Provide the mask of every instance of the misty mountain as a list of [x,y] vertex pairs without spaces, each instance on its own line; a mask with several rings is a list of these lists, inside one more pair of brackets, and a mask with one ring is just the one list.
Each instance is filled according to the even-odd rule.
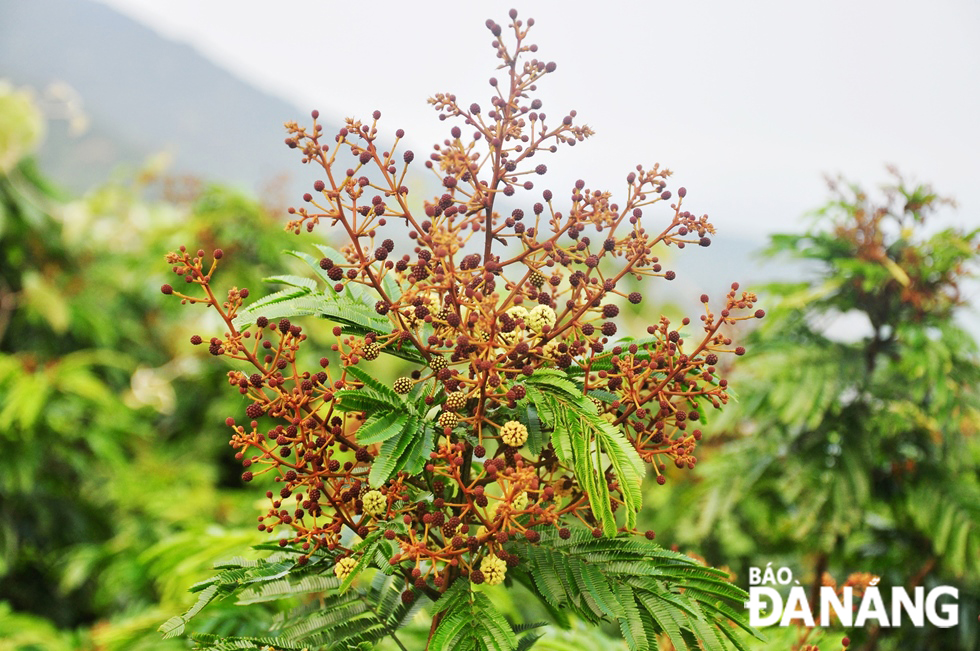
[[289,200],[303,192],[297,179],[303,176],[297,153],[284,146],[284,121],[308,118],[308,112],[255,88],[216,65],[188,45],[173,41],[106,6],[87,0],[0,0],[0,78],[8,78],[17,86],[31,86],[41,94],[53,84],[67,85],[78,97],[89,126],[82,136],[71,136],[68,120],[53,119],[39,157],[42,169],[63,186],[77,193],[103,180],[117,167],[137,167],[158,152],[168,151],[174,158],[168,173],[194,176],[231,184],[254,195],[275,178],[285,174],[294,179],[284,189]]

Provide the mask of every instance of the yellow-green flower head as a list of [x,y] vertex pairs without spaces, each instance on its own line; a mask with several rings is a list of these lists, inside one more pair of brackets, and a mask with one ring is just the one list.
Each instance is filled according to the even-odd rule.
[[541,356],[548,359],[555,359],[560,354],[558,348],[561,342],[557,340],[553,339],[547,342],[542,348],[542,352]]
[[502,583],[504,580],[507,568],[506,562],[499,558],[493,555],[487,555],[481,563],[480,570],[484,577],[484,582],[488,585],[496,585]]
[[509,421],[501,428],[501,440],[506,444],[513,447],[522,447],[527,440],[528,436],[528,431],[525,425],[517,421]]
[[335,563],[334,572],[339,580],[344,581],[350,574],[357,564],[357,560],[351,557],[344,557]]
[[511,506],[514,511],[523,511],[527,507],[528,503],[528,497],[526,492],[521,492],[512,500]]
[[507,310],[507,314],[516,320],[517,319],[527,319],[529,314],[528,310],[524,307],[520,305],[515,305]]
[[[521,337],[521,329],[518,327],[510,332],[500,332],[498,335],[501,341],[508,345],[516,343]],[[529,316],[527,309],[520,305],[511,307],[507,310],[507,314],[516,320],[521,318],[526,324]]]
[[387,509],[387,501],[384,495],[379,490],[369,490],[362,498],[362,503],[364,512],[369,515],[378,517],[386,513]]
[[545,326],[554,327],[557,319],[556,315],[553,309],[548,306],[542,305],[538,305],[529,312],[528,316],[525,320],[526,325],[535,333],[540,333]]

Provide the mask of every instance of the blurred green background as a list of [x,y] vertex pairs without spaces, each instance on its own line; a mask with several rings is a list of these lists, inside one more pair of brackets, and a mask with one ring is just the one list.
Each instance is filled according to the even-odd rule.
[[[255,528],[257,487],[244,488],[227,442],[224,417],[241,410],[240,396],[226,388],[226,366],[188,343],[192,333],[209,336],[221,326],[201,308],[163,299],[158,287],[169,279],[163,254],[182,244],[227,253],[217,285],[249,287],[256,297],[268,291],[261,278],[289,270],[285,249],[310,247],[310,240],[283,233],[281,216],[230,189],[190,182],[165,184],[152,168],[106,181],[81,196],[70,196],[50,184],[31,157],[45,125],[29,95],[4,86],[0,91],[0,649],[181,649],[189,640],[162,640],[156,627],[194,602],[186,588],[209,575],[213,562],[248,552],[262,537]],[[977,234],[929,228],[924,219],[940,200],[924,187],[900,185],[890,212],[869,227],[875,208],[859,189],[844,185],[812,223],[810,236],[774,237],[772,252],[809,261],[807,280],[770,286],[761,300],[769,315],[758,327],[737,333],[750,351],[729,374],[739,400],[709,420],[696,469],[672,472],[665,487],[650,481],[641,528],[656,529],[658,541],[731,569],[739,586],[746,587],[748,567],[787,566],[808,587],[826,571],[842,584],[852,572],[874,572],[885,585],[954,585],[960,589],[960,625],[952,629],[849,630],[853,649],[978,649],[980,602],[980,367],[975,339],[957,324],[955,286],[977,261]],[[244,607],[220,602],[193,620],[197,632],[262,634],[272,622],[274,606]],[[568,632],[551,626],[539,649],[625,648],[614,630],[588,630],[573,621]],[[794,629],[768,628],[766,649],[795,649],[804,643],[837,650],[844,632]],[[549,621],[548,613],[502,585],[492,597],[515,621]],[[637,332],[662,308],[676,316],[677,307],[652,301],[623,315]],[[843,315],[857,325],[852,337],[831,337],[827,327]],[[408,648],[422,648],[427,628],[422,623],[399,635]]]

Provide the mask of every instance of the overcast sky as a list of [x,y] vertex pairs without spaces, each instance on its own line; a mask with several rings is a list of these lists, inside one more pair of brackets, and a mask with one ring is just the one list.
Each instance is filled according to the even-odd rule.
[[980,226],[980,4],[974,0],[925,2],[841,0],[802,2],[741,0],[617,2],[416,2],[376,0],[359,5],[323,0],[101,0],[171,37],[186,41],[240,77],[289,100],[305,111],[317,107],[327,118],[366,117],[379,108],[387,131],[404,128],[416,150],[445,137],[449,126],[439,122],[424,100],[437,91],[451,91],[463,100],[487,105],[495,61],[484,22],[489,17],[505,24],[510,6],[537,21],[530,40],[540,45],[539,58],[556,61],[559,69],[539,88],[545,111],[557,117],[572,108],[598,135],[549,159],[551,189],[562,190],[577,178],[620,194],[625,176],[636,164],[659,162],[675,171],[674,184],[688,187],[690,210],[709,213],[721,231],[753,238],[788,227],[827,197],[822,175],[841,173],[870,187],[886,180],[886,163],[958,200],[960,209],[944,218],[951,223]]

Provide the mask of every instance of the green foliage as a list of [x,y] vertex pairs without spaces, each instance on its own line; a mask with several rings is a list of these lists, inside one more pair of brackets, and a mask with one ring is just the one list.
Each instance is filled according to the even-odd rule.
[[582,390],[566,378],[564,373],[543,369],[527,380],[527,399],[534,405],[537,419],[552,430],[553,444],[559,460],[570,465],[589,497],[591,506],[606,536],[615,536],[617,528],[615,517],[611,509],[609,489],[604,470],[606,464],[611,465],[623,491],[626,526],[633,529],[636,525],[636,514],[641,506],[642,496],[640,485],[645,472],[645,467],[637,452],[619,428],[614,427],[599,417],[594,404],[583,395]]
[[[172,612],[184,606],[187,585],[201,578],[216,558],[260,541],[259,533],[224,528],[222,524],[245,521],[252,513],[251,498],[239,490],[238,472],[229,461],[220,415],[238,404],[220,390],[224,370],[201,364],[185,342],[203,321],[159,304],[159,287],[165,278],[148,272],[147,258],[161,259],[175,239],[207,243],[218,237],[234,257],[235,277],[256,287],[291,239],[254,202],[222,188],[204,188],[187,202],[153,202],[143,199],[144,186],[133,181],[108,184],[70,202],[51,188],[29,159],[18,159],[0,171],[0,448],[0,647],[14,649],[102,648],[111,651],[184,648],[184,641],[161,640],[155,628]],[[252,632],[253,623],[233,620],[238,614],[218,607],[200,619],[202,626]],[[6,120],[8,103],[0,100],[0,124],[17,125]]]
[[435,649],[462,648],[477,651],[512,651],[517,648],[518,640],[511,627],[485,595],[472,589],[468,582],[458,582],[435,603],[433,610],[443,614],[429,645]]
[[[259,601],[268,594],[292,594],[297,586],[277,582],[289,574],[289,570],[295,567],[293,554],[283,553],[269,558],[251,561],[243,558],[235,558],[216,564],[215,569],[225,570],[219,574],[196,584],[189,590],[198,594],[196,602],[182,615],[173,617],[159,627],[165,638],[174,637],[183,634],[185,624],[213,600],[227,597],[243,587],[252,590],[247,596],[249,602]],[[270,583],[268,593],[259,592],[257,596],[251,586],[257,583]],[[307,585],[302,581],[298,583],[301,589]]]
[[520,555],[527,555],[528,561],[519,571],[520,579],[556,609],[569,610],[591,622],[614,620],[631,649],[643,650],[657,648],[651,644],[659,634],[665,633],[676,649],[719,648],[746,649],[731,622],[753,635],[741,610],[747,594],[730,583],[725,572],[704,566],[682,554],[665,551],[652,542],[619,538],[598,540],[586,533],[577,533],[565,541],[551,534],[543,538],[542,546],[526,545]]
[[953,485],[917,485],[910,490],[904,505],[915,528],[919,531],[931,532],[932,546],[936,555],[942,558],[943,564],[953,576],[974,578],[980,576],[980,484],[975,476],[966,475]]
[[382,442],[378,463],[372,466],[369,478],[370,485],[375,487],[382,484],[395,474],[403,471],[413,475],[420,472],[434,445],[434,424],[425,417],[428,410],[423,401],[420,406],[411,398],[417,398],[417,393],[410,394],[404,399],[387,386],[377,381],[361,369],[351,365],[344,370],[364,384],[361,388],[354,390],[344,390],[337,392],[335,406],[340,411],[365,411],[372,414],[358,434],[358,441],[362,444]]
[[[828,570],[841,584],[851,572],[871,572],[882,577],[882,585],[951,584],[959,587],[961,608],[976,601],[980,588],[980,485],[980,452],[975,434],[980,428],[980,355],[975,340],[954,320],[962,304],[961,285],[977,266],[980,230],[946,229],[930,233],[923,226],[943,200],[926,186],[909,186],[900,181],[885,190],[885,202],[875,203],[858,187],[836,188],[837,198],[817,213],[814,229],[803,235],[774,235],[770,252],[790,255],[815,265],[816,275],[805,283],[771,285],[769,291],[782,300],[748,342],[751,354],[739,368],[740,403],[721,418],[734,434],[697,467],[705,481],[678,502],[685,512],[679,530],[685,540],[698,542],[709,557],[743,568],[779,561],[796,569],[798,578],[814,583]],[[936,629],[902,629],[851,634],[856,643],[887,648],[953,648],[952,632]],[[834,337],[827,328],[843,315],[860,326],[859,337]],[[978,631],[973,617],[959,626],[968,638]]]
[[[234,559],[217,564],[218,574],[193,586],[198,600],[183,615],[172,618],[160,628],[167,638],[182,634],[188,621],[213,602],[230,599],[243,608],[271,602],[280,603],[267,635],[257,637],[193,635],[200,649],[254,649],[267,645],[286,650],[305,648],[345,649],[374,644],[404,628],[421,607],[438,616],[428,644],[433,649],[473,649],[501,651],[530,648],[540,635],[529,631],[543,624],[515,624],[504,617],[497,600],[467,581],[458,581],[433,603],[423,595],[406,605],[399,597],[406,586],[404,578],[392,572],[386,558],[392,551],[378,531],[354,547],[361,560],[343,583],[332,575],[333,559],[328,555],[315,553],[307,564],[296,564],[297,552],[287,548],[261,560]],[[682,554],[666,551],[649,541],[620,538],[597,538],[581,532],[564,541],[552,533],[543,535],[540,546],[514,542],[511,546],[522,560],[513,579],[543,601],[566,627],[575,615],[590,623],[614,622],[631,649],[656,649],[658,636],[664,634],[677,649],[716,648],[746,649],[736,625],[753,635],[739,609],[747,595],[729,582],[725,572],[707,567]],[[356,579],[370,566],[388,568],[388,572],[376,571],[368,584]]]
[[[250,323],[260,316],[271,319],[314,316],[343,325],[350,334],[389,333],[393,330],[390,320],[375,311],[365,288],[356,284],[346,284],[341,292],[334,291],[332,282],[320,266],[319,261],[306,253],[289,250],[288,254],[305,262],[326,285],[326,290],[320,290],[316,282],[306,277],[291,275],[279,275],[265,278],[265,282],[283,284],[288,287],[255,301],[241,311],[234,323],[239,327]],[[411,347],[385,347],[382,352],[420,363],[425,360]],[[328,246],[316,245],[324,258],[339,262],[343,261],[342,255]],[[398,288],[390,278],[385,277],[384,287],[387,295],[393,299],[398,297]]]
[[[271,633],[266,636],[222,636],[211,634],[193,635],[199,649],[257,649],[270,645],[282,650],[306,648],[339,649],[359,648],[364,644],[370,645],[391,635],[405,624],[425,601],[407,605],[399,599],[405,580],[378,572],[367,588],[344,589],[342,582],[331,574],[332,560],[320,554],[305,565],[298,565],[293,552],[278,552],[265,560],[253,561],[237,558],[218,564],[219,574],[194,586],[192,590],[198,592],[198,601],[183,615],[172,618],[160,628],[166,638],[182,634],[186,623],[212,601],[235,597],[236,604],[244,606],[279,601],[279,613],[271,622]],[[359,572],[355,571],[345,584],[349,585]],[[364,556],[373,560],[373,553]]]

